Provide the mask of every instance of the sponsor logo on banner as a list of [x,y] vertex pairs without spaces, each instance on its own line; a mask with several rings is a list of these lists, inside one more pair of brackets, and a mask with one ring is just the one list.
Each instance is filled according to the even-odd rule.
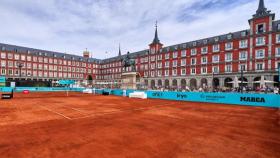
[[160,92],[155,92],[151,94],[153,95],[152,96],[156,97],[160,97],[164,95]]
[[240,97],[240,101],[243,102],[254,102],[261,103],[265,103],[265,99],[262,97]]

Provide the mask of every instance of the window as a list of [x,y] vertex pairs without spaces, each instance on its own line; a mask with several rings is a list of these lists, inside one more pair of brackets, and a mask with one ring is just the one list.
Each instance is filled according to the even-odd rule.
[[228,34],[227,37],[228,40],[232,39],[232,34]]
[[248,40],[243,40],[239,41],[239,48],[247,48],[248,46]]
[[196,55],[197,51],[195,48],[193,49],[191,49],[191,55]]
[[264,70],[264,64],[262,63],[257,63],[256,66],[256,70],[260,71],[263,70]]
[[177,52],[173,52],[173,58],[177,58],[178,54]]
[[165,59],[169,59],[169,53],[168,53],[166,54],[165,55]]
[[1,58],[4,59],[6,58],[6,53],[2,52],[1,53]]
[[208,47],[202,47],[201,50],[201,54],[207,54],[208,50]]
[[160,70],[161,71],[157,71],[157,76],[161,76],[162,75],[162,71]]
[[242,64],[240,65],[239,66],[239,71],[243,70],[241,71],[247,71],[247,67],[246,64]]
[[6,61],[2,60],[1,61],[1,67],[5,67],[6,65]]
[[173,76],[177,76],[177,69],[173,69],[172,74]]
[[25,60],[25,55],[21,55],[21,60]]
[[239,53],[239,60],[247,60],[247,51],[242,51],[240,52]]
[[205,44],[206,45],[208,41],[206,38],[204,41],[203,39],[203,44]]
[[275,55],[276,57],[280,57],[280,47],[276,47]]
[[233,43],[231,42],[227,43],[225,45],[225,50],[232,50],[233,48]]
[[191,73],[192,75],[196,74],[196,68],[191,68]]
[[265,37],[257,37],[256,40],[256,46],[266,45],[265,44]]
[[181,59],[181,66],[185,66],[186,64],[186,59]]
[[232,72],[232,65],[226,65],[225,68],[225,72],[227,73]]
[[181,75],[186,75],[186,69],[181,69]]
[[219,48],[220,50],[219,45],[220,44],[215,44],[217,45],[213,45],[213,52],[219,52]]
[[154,71],[151,71],[151,77],[154,77],[155,75]]
[[13,67],[13,62],[12,61],[8,61],[8,67]]
[[261,50],[256,50],[256,57],[257,59],[264,58],[265,50],[263,49],[259,49]]
[[212,57],[212,62],[214,63],[218,63],[219,61],[219,55],[215,55],[213,56]]
[[2,75],[6,75],[6,69],[2,69],[1,72]]
[[177,60],[174,60],[173,63],[173,67],[177,67]]
[[19,54],[15,54],[14,56],[15,60],[19,60]]
[[191,58],[191,65],[195,65],[196,63],[196,58]]
[[165,76],[169,76],[169,70],[165,70]]
[[157,59],[160,60],[162,60],[162,55],[157,55]]
[[169,61],[166,61],[165,63],[165,67],[169,67]]
[[155,61],[155,56],[151,56],[151,61]]
[[265,31],[265,25],[263,24],[260,24],[256,25],[257,32],[255,33],[264,33]]
[[247,33],[246,31],[242,31],[241,34],[242,37],[244,37],[248,34]]
[[225,54],[225,61],[229,62],[232,61],[232,53],[229,53]]
[[158,62],[157,65],[158,68],[162,68],[162,63],[160,62]]
[[278,24],[277,27],[278,30],[280,30],[280,24]]
[[13,70],[9,69],[8,71],[8,75],[13,75]]
[[276,37],[276,43],[280,43],[280,34],[277,34]]
[[201,59],[201,63],[203,64],[207,64],[207,57],[205,56],[204,55]]
[[213,66],[212,71],[214,73],[219,73],[219,67],[217,66]]
[[201,69],[201,73],[204,74],[208,73],[207,72],[207,67],[202,67]]
[[182,50],[181,53],[181,57],[186,57],[186,50]]
[[8,59],[13,59],[13,54],[9,53],[8,54]]

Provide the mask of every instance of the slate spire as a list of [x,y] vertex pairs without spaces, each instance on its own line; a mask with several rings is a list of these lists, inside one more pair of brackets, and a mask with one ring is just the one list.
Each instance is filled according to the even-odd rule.
[[154,39],[152,43],[153,44],[160,44],[160,41],[158,37],[157,25],[157,21],[156,20],[155,29],[155,34]]
[[119,43],[119,51],[118,56],[121,56],[121,48]]

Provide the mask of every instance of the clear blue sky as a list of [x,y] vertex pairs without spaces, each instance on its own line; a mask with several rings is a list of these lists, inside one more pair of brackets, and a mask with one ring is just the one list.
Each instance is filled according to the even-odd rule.
[[[158,20],[159,30],[159,37],[162,43],[166,46],[185,42],[222,34],[241,30],[249,28],[248,21],[255,12],[258,6],[258,0],[55,0],[0,0],[0,17],[1,21],[0,28],[0,42],[5,43],[67,53],[81,55],[83,50],[87,48],[93,53],[93,57],[98,58],[111,57],[117,55],[118,51],[118,44],[121,43],[122,53],[138,51],[148,48],[148,44],[152,41],[154,34],[154,29],[155,21]],[[265,0],[266,7],[276,14],[276,19],[280,19],[280,0]],[[108,54],[104,55],[107,50]]]

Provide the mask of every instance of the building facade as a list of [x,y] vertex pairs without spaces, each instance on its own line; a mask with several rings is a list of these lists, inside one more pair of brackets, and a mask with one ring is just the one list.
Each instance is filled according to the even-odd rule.
[[[196,88],[204,86],[215,87],[231,87],[232,85],[227,83],[234,80],[235,76],[241,78],[241,70],[244,72],[242,80],[248,83],[248,87],[255,87],[254,81],[258,81],[263,75],[267,80],[278,81],[279,76],[277,70],[280,65],[280,20],[275,20],[275,15],[265,8],[264,1],[260,0],[258,10],[249,21],[249,29],[217,36],[165,47],[164,48],[158,37],[157,26],[154,39],[148,49],[137,52],[131,53],[130,57],[136,60],[136,69],[139,73],[141,77],[141,83],[149,88],[179,88],[183,89],[187,87]],[[0,44],[2,48],[1,55],[1,74],[12,80],[22,79],[27,80],[44,80],[48,81],[57,80],[64,78],[79,80],[91,78],[96,81],[120,83],[122,71],[122,59],[126,56],[121,54],[119,49],[119,55],[115,57],[101,60],[90,58],[88,54],[82,57],[67,54],[51,52],[8,45]],[[19,62],[23,62],[21,75],[19,75]]]

